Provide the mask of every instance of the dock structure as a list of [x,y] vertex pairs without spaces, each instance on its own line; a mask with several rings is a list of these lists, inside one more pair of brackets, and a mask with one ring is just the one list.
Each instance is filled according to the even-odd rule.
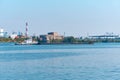
[[105,34],[103,35],[99,35],[89,36],[89,38],[94,39],[111,39],[120,38],[119,35],[115,34]]

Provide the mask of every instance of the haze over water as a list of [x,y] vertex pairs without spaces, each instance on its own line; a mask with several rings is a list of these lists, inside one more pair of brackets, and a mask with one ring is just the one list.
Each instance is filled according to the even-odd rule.
[[12,43],[0,43],[0,80],[119,80],[120,78],[120,43],[100,43],[89,45],[32,45],[26,46],[22,45],[15,45]]

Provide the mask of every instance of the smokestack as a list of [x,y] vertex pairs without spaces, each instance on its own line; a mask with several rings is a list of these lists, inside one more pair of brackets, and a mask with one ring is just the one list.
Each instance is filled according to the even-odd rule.
[[28,36],[28,23],[26,21],[26,39]]

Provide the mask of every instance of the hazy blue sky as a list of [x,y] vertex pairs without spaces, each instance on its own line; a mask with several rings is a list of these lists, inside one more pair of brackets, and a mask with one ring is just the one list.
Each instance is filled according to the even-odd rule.
[[24,32],[25,30],[25,22],[28,22],[29,26],[29,34],[34,34],[32,33],[41,34],[45,34],[52,31],[58,32],[61,34],[66,33],[66,35],[71,35],[75,36],[86,35],[87,33],[92,34],[104,34],[105,32],[109,32],[120,33],[120,0],[0,0],[0,27],[3,27],[6,31],[10,32],[15,31],[20,31]]

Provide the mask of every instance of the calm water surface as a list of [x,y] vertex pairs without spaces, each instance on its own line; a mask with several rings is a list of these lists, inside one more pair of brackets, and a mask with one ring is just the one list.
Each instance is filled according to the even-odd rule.
[[28,45],[15,45],[12,43],[0,43],[0,80],[120,80],[120,43],[99,43],[91,45]]

